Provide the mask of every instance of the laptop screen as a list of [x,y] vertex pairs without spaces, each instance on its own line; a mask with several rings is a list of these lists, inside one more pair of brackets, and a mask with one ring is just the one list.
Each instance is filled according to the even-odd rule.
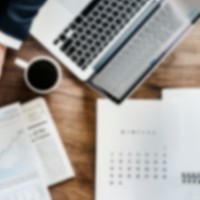
[[151,71],[153,70],[162,59],[164,57],[169,53],[191,26],[191,21],[183,11],[172,1],[169,1],[164,3],[155,13],[151,18],[147,20],[145,24],[139,29],[137,33],[128,38],[126,42],[120,48],[89,81],[89,84],[96,89],[113,100],[118,103],[122,102],[127,96],[131,94]]

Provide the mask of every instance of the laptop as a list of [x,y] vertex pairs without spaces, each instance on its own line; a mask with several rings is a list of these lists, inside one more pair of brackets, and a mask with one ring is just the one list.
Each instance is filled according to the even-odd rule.
[[32,27],[31,34],[44,46],[78,78],[86,83],[95,90],[108,97],[116,103],[120,103],[133,92],[171,51],[191,28],[197,20],[200,14],[197,0],[75,0],[48,0],[36,18]]

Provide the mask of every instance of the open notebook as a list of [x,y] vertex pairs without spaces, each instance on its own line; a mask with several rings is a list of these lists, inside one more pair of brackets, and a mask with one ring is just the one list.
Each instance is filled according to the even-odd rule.
[[200,151],[200,90],[165,90],[163,93],[164,101],[127,101],[122,106],[118,107],[104,100],[98,101],[97,138],[96,195],[96,200],[108,200],[112,199],[119,200],[178,200],[198,200],[200,195],[200,159],[198,155]]
[[74,177],[74,171],[73,169],[67,153],[64,147],[54,122],[49,111],[46,103],[44,99],[39,98],[22,105],[18,104],[14,104],[0,109],[0,200],[51,200],[47,187],[54,185]]

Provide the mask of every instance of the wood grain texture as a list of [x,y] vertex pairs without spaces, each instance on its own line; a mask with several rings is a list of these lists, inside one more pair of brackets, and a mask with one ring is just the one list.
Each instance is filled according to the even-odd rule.
[[[94,199],[95,161],[95,137],[96,109],[96,100],[99,96],[80,82],[63,67],[63,79],[62,83],[57,91],[45,97],[49,105],[50,109],[58,127],[61,137],[68,151],[76,173],[76,178],[72,180],[51,188],[51,192],[54,200],[78,200],[82,199],[86,200],[90,200]],[[163,88],[174,87],[200,87],[200,22],[196,28],[192,31],[176,49],[161,65],[150,77],[136,92],[133,96],[135,98],[155,99],[160,98],[160,93]],[[28,90],[25,85],[23,79],[23,71],[14,65],[14,58],[19,57],[29,60],[35,56],[42,55],[49,55],[47,51],[38,44],[33,38],[29,38],[22,48],[19,52],[9,52],[6,61],[3,76],[0,82],[0,107],[17,101],[24,102],[32,99],[38,96]]]

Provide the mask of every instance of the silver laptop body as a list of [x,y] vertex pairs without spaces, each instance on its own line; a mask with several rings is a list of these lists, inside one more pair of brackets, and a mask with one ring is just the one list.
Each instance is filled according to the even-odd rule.
[[110,98],[115,102],[120,103],[138,87],[141,83],[171,51],[191,28],[196,21],[199,15],[198,2],[190,2],[183,0],[165,0],[161,1],[157,0],[95,0],[91,1],[85,0],[78,0],[74,1],[68,0],[49,0],[40,13],[34,24],[32,31],[32,35],[38,40],[74,74],[81,80],[86,82],[91,87]]

